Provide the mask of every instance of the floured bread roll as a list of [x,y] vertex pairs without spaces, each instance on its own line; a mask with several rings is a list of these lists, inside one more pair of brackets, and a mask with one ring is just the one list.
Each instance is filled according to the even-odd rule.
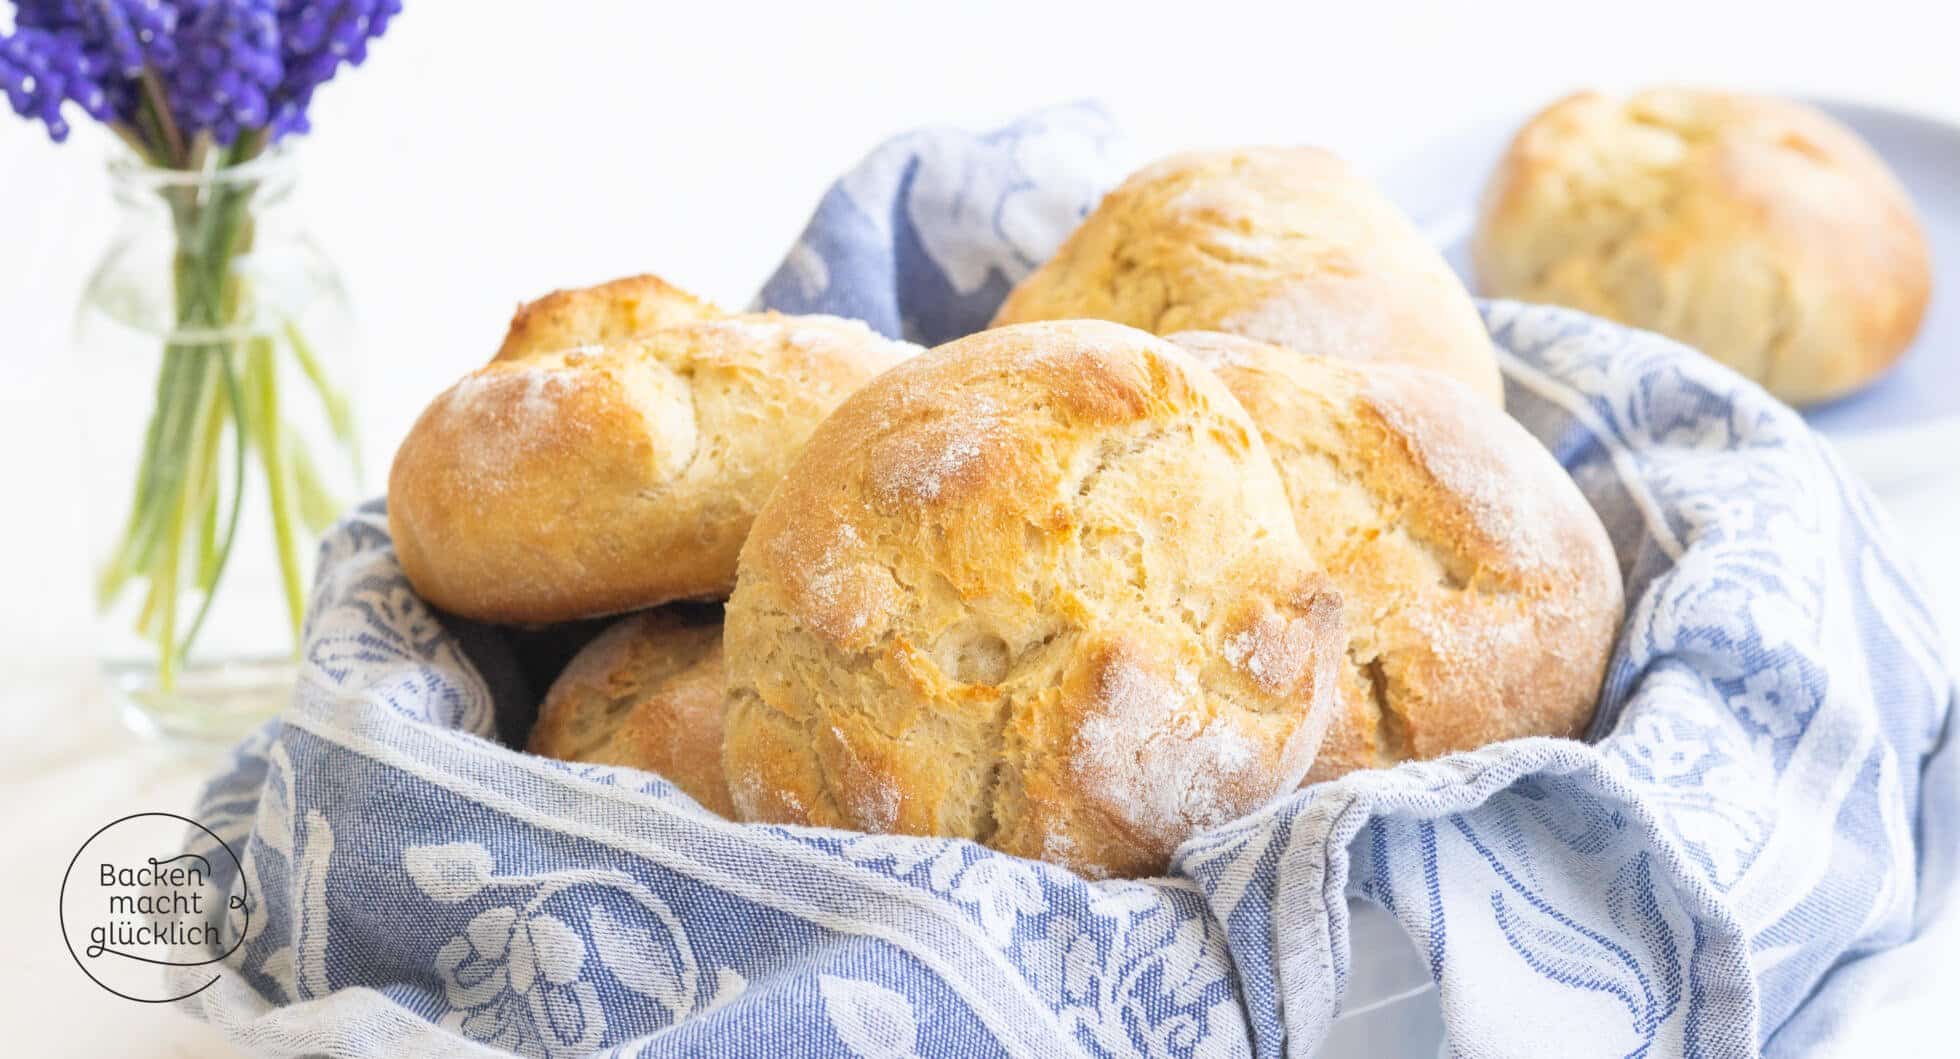
[[434,400],[398,449],[389,484],[389,524],[404,572],[421,596],[444,610],[491,622],[547,622],[624,612],[678,599],[721,599],[733,586],[736,556],[753,515],[817,423],[859,385],[917,349],[882,338],[861,323],[834,318],[755,314],[677,325],[613,344],[494,361]]
[[1472,249],[1478,284],[1486,294],[1561,304],[1659,332],[1705,351],[1793,404],[1828,400],[1860,388],[1890,366],[1912,341],[1928,304],[1931,270],[1928,244],[1906,193],[1878,156],[1848,129],[1811,107],[1786,100],[1690,89],[1654,89],[1623,98],[1585,92],[1557,102],[1520,129],[1486,188]]
[[712,304],[678,288],[651,274],[643,274],[584,288],[555,291],[518,308],[495,360],[511,359],[541,352],[557,352],[585,345],[602,345],[637,336],[671,325],[719,317],[725,315]]
[[531,752],[565,760],[628,766],[658,773],[707,808],[725,817],[734,815],[721,765],[724,690],[720,622],[710,615],[664,609],[631,615],[610,627],[575,656],[547,693],[528,741]]
[[1300,534],[1342,593],[1349,639],[1342,708],[1308,778],[1312,781],[1530,735],[1577,737],[1591,718],[1622,614],[1624,590],[1612,545],[1597,515],[1550,453],[1513,420],[1450,379],[1390,366],[1357,368],[1229,335],[1189,332],[1172,338],[1213,368],[1258,424],[1286,486]]
[[1141,170],[1111,192],[1051,259],[1011,291],[994,323],[1086,317],[1118,321],[1161,334],[1198,329],[1238,333],[1312,354],[1361,361],[1412,364],[1452,375],[1498,406],[1503,390],[1489,337],[1468,294],[1439,253],[1388,200],[1331,153],[1311,148],[1267,147],[1178,154]]
[[874,380],[827,419],[764,508],[744,549],[725,624],[730,702],[723,753],[734,805],[744,819],[967,838],[1098,876],[1158,873],[1185,837],[1253,810],[1301,782],[1334,708],[1342,636],[1338,600],[1300,545],[1280,482],[1251,421],[1218,380],[1173,345],[1115,323],[1077,321],[998,328],[947,344]]

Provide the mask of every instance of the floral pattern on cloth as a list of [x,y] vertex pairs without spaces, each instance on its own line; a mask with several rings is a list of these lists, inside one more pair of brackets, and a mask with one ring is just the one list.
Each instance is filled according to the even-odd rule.
[[[1924,820],[1960,814],[1952,786],[1922,797],[1922,772],[1944,739],[1955,691],[1927,610],[1871,500],[1792,413],[1728,370],[1668,341],[1563,310],[1493,302],[1483,308],[1507,378],[1508,407],[1565,465],[1610,528],[1631,601],[1588,742],[1529,739],[1317,785],[1185,843],[1163,879],[1098,882],[958,841],[726,823],[650,773],[533,758],[503,744],[536,701],[521,634],[457,623],[430,612],[401,578],[378,503],[349,516],[323,546],[297,693],[288,713],[243,745],[203,795],[198,817],[239,850],[256,913],[223,978],[186,1004],[261,1054],[627,1056],[795,1054],[850,1056],[1196,1056],[1309,1054],[1340,1011],[1350,963],[1346,901],[1359,897],[1389,910],[1429,962],[1453,1049],[1464,1055],[1538,1054],[1549,1039],[1570,1055],[1803,1055],[1830,1020],[1808,1017],[1842,966],[1912,936]],[[760,300],[776,309],[841,312],[927,343],[982,325],[1006,287],[1044,257],[1112,177],[1113,128],[1094,108],[1061,108],[982,137],[931,131],[895,139],[835,187]]]

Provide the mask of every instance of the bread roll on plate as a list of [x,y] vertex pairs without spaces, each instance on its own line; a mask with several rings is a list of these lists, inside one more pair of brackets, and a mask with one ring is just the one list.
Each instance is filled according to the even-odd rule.
[[1675,338],[1721,360],[1792,404],[1814,403],[1847,394],[1874,379],[1899,358],[1917,331],[1929,300],[1931,255],[1905,189],[1855,133],[1813,108],[1786,100],[1693,89],[1655,89],[1622,98],[1587,92],[1562,100],[1532,119],[1515,137],[1487,187],[1472,247],[1478,284],[1486,294],[1566,305]]
[[997,328],[944,345],[872,381],[824,422],[759,515],[744,549],[725,624],[729,704],[723,755],[734,805],[743,819],[966,838],[1097,876],[1159,873],[1186,836],[1252,811],[1301,782],[1334,708],[1342,638],[1338,599],[1301,545],[1279,479],[1247,414],[1214,376],[1172,344],[1115,323],[1075,321]]
[[421,596],[443,610],[487,621],[540,623],[619,613],[673,600],[723,598],[734,583],[735,558],[755,512],[817,423],[856,388],[917,348],[882,338],[860,323],[833,318],[752,314],[678,325],[614,343],[496,361],[468,376],[430,404],[398,450],[389,484],[389,523],[404,571]]
[[1305,353],[1373,363],[1400,363],[1429,368],[1455,377],[1494,405],[1502,404],[1502,386],[1492,345],[1469,295],[1440,254],[1389,201],[1339,159],[1324,151],[1303,147],[1268,147],[1184,153],[1136,172],[1103,200],[1053,256],[1012,291],[994,318],[997,324],[1081,317],[1113,320],[1162,334],[1195,329],[1231,332],[1283,345]]
[[645,273],[586,288],[555,291],[518,308],[495,360],[512,359],[540,352],[557,352],[585,345],[601,345],[636,337],[666,326],[719,317],[725,315],[713,305],[654,276]]
[[1309,775],[1310,782],[1531,735],[1581,736],[1592,714],[1622,615],[1623,589],[1617,560],[1602,522],[1551,454],[1512,419],[1452,379],[1392,365],[1358,367],[1224,334],[1188,333],[1172,337],[1216,371],[1257,423],[1285,484],[1300,533],[1342,594],[1349,638],[1342,682],[1343,706]]
[[660,774],[715,814],[734,815],[721,764],[724,692],[720,619],[707,608],[668,608],[631,615],[612,625],[576,655],[548,691],[528,741],[531,752],[565,760],[628,766]]

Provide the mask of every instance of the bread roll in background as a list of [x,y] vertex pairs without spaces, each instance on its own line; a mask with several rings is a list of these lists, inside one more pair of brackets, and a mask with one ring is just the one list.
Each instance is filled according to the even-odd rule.
[[1473,244],[1477,284],[1488,295],[1560,304],[1659,332],[1705,351],[1793,404],[1819,402],[1847,394],[1874,379],[1898,358],[1916,334],[1930,294],[1930,251],[1906,193],[1880,159],[1854,133],[1811,107],[1781,99],[1667,87],[1620,98],[1589,92],[1566,98],[1540,113],[1518,132],[1487,186]]
[[733,816],[721,762],[724,692],[720,617],[710,608],[670,608],[631,615],[611,626],[577,654],[548,691],[528,743],[532,752],[564,760],[627,766],[660,774],[715,814]]
[[1551,454],[1513,420],[1455,381],[1395,366],[1358,367],[1224,334],[1188,333],[1172,337],[1215,371],[1257,423],[1286,488],[1299,532],[1342,594],[1349,640],[1342,682],[1343,704],[1308,778],[1313,781],[1531,735],[1578,737],[1592,715],[1624,607],[1619,566],[1602,522]]
[[1466,290],[1439,253],[1386,198],[1331,153],[1307,147],[1265,147],[1177,154],[1133,174],[1103,200],[1053,256],[1012,291],[994,319],[996,324],[1086,317],[1113,320],[1161,334],[1197,329],[1237,333],[1313,354],[1363,362],[1411,364],[1453,376],[1495,405],[1502,405],[1502,385],[1489,337]]
[[1078,321],[997,328],[941,346],[871,382],[824,422],[761,512],[744,549],[725,624],[730,697],[723,756],[735,809],[744,819],[969,839],[1097,876],[1157,874],[1186,836],[1252,811],[1301,782],[1334,709],[1342,640],[1338,599],[1300,544],[1282,485],[1250,419],[1217,378],[1170,343],[1113,323]]
[[639,336],[666,326],[724,316],[714,305],[682,290],[651,274],[642,274],[590,287],[555,291],[518,308],[495,360],[513,359],[541,352],[558,352],[585,345],[602,345]]
[[677,599],[722,599],[733,586],[737,553],[755,512],[819,421],[862,383],[910,355],[916,347],[882,338],[860,323],[835,318],[752,314],[677,325],[609,345],[535,354],[490,363],[435,399],[397,451],[389,485],[389,519],[397,554],[416,592],[443,610],[491,622],[548,622],[626,612]]

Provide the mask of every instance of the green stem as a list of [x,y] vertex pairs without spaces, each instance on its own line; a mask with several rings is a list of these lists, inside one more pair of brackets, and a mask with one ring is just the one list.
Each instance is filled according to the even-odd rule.
[[272,341],[260,336],[249,341],[245,375],[248,387],[253,390],[253,433],[268,491],[278,560],[284,584],[291,625],[296,637],[305,611],[304,587],[294,527],[295,489],[285,441],[285,427],[278,414],[277,368]]
[[167,422],[173,406],[173,398],[180,388],[179,377],[189,363],[168,345],[164,352],[137,473],[129,515],[120,545],[101,572],[97,583],[98,605],[106,607],[118,595],[129,578],[143,566],[141,560],[155,531],[154,523],[162,517],[161,504],[157,497],[157,484]]
[[215,538],[217,474],[217,454],[213,445],[221,436],[217,431],[222,425],[223,411],[217,388],[209,388],[203,396],[196,417],[196,426],[184,492],[188,528],[195,546],[190,550],[197,561],[193,563],[194,583],[201,583],[206,535]]
[[251,435],[250,422],[230,355],[226,352],[221,359],[226,398],[236,428],[230,510],[222,540],[208,571],[200,569],[200,585],[203,595],[198,611],[183,638],[180,652],[185,655],[201,630],[216,598],[218,578],[227,562],[235,540],[243,505],[246,441]]
[[146,66],[138,78],[140,95],[158,132],[158,144],[166,153],[166,158],[172,166],[182,167],[186,159],[186,149],[184,141],[169,110],[166,94],[155,70]]
[[[188,653],[189,643],[177,639],[180,574],[190,536],[202,533],[206,492],[216,491],[215,475],[204,473],[213,466],[224,435],[217,427],[215,386],[225,374],[228,340],[221,335],[233,324],[234,307],[227,304],[231,261],[238,251],[248,193],[221,186],[204,202],[178,188],[165,196],[175,218],[179,242],[173,261],[177,330],[193,337],[166,342],[124,538],[98,578],[100,604],[111,604],[132,577],[142,576],[150,583],[138,628],[153,637],[160,655],[159,680],[165,691],[172,688],[179,658]],[[200,554],[195,574],[208,599],[222,567],[222,557],[209,569]]]
[[[159,661],[159,684],[166,691],[173,688],[179,653],[172,648],[176,642],[176,600],[178,565],[182,549],[173,547],[164,552],[155,581],[155,590],[159,607],[157,637],[158,643],[164,646]],[[171,505],[170,531],[173,539],[180,539],[183,530],[184,498],[178,495]]]
[[298,505],[302,523],[309,532],[316,534],[323,531],[339,517],[341,504],[328,487],[305,447],[296,445],[291,448],[295,483],[298,491]]
[[344,394],[330,380],[311,345],[295,321],[288,320],[283,327],[283,333],[298,365],[319,396],[335,439],[349,448],[358,461],[358,452],[353,452],[355,432],[351,408]]
[[[295,644],[305,605],[298,525],[316,528],[336,512],[316,467],[281,416],[276,342],[269,334],[242,340],[233,336],[244,324],[246,293],[231,266],[253,241],[250,187],[221,183],[166,189],[178,242],[173,268],[176,338],[165,343],[123,540],[99,574],[98,593],[106,608],[138,577],[146,594],[136,625],[158,647],[160,685],[169,692],[209,614],[241,522],[249,447],[255,450],[265,478],[278,560]],[[214,170],[241,164],[265,149],[264,133],[252,134],[219,151],[203,135],[186,145],[163,106],[146,101],[131,139],[151,145],[146,158],[162,157],[181,169],[195,161]],[[294,322],[281,328],[297,365],[320,398],[335,437],[358,461],[351,410]],[[194,584],[203,597],[187,627],[180,624],[180,593]],[[232,439],[229,490],[220,479],[227,435]]]
[[202,405],[209,380],[209,365],[196,346],[173,347],[166,354],[166,362],[175,361],[177,370],[169,374],[169,388],[157,398],[165,405],[157,410],[163,421],[162,441],[144,472],[150,494],[147,520],[139,525],[132,562],[136,570],[149,569],[172,538],[168,528],[175,515],[175,505],[184,488],[193,456],[190,450],[196,435],[196,410]]
[[233,413],[223,391],[215,391],[198,447],[200,462],[198,474],[199,520],[196,545],[196,586],[207,593],[214,583],[219,565],[219,524],[224,494],[219,475],[218,465],[223,446],[223,432]]

